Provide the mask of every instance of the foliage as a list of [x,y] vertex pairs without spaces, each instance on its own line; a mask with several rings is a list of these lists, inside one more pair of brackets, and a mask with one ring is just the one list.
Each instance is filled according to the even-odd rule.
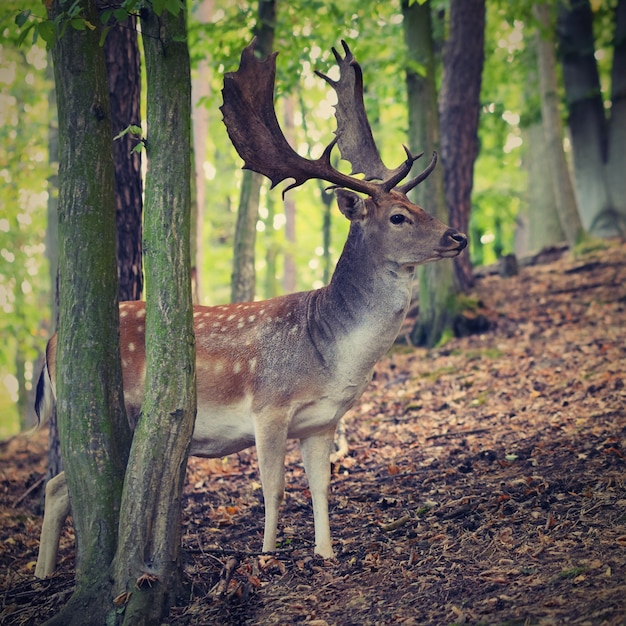
[[47,198],[47,179],[54,173],[48,162],[47,141],[48,108],[47,95],[51,85],[44,75],[47,63],[45,49],[38,44],[27,49],[16,47],[17,33],[7,13],[16,9],[14,2],[1,8],[0,59],[0,178],[2,185],[2,211],[0,218],[0,333],[4,340],[0,349],[0,398],[7,395],[11,402],[6,405],[0,401],[0,438],[14,430],[18,422],[16,405],[19,381],[15,377],[18,354],[26,363],[26,380],[21,382],[29,389],[33,378],[33,363],[45,342],[49,292],[48,268],[44,254]]

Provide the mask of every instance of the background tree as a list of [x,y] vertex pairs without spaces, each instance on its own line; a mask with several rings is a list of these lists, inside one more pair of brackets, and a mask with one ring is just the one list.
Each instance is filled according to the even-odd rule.
[[[135,15],[129,15],[124,21],[118,21],[113,15],[109,19],[109,26],[104,43],[104,50],[107,74],[113,136],[118,136],[113,145],[114,154],[117,243],[116,247],[119,300],[140,300],[143,287],[142,254],[142,190],[141,151],[137,149],[137,138],[132,132],[123,132],[132,125],[141,128],[140,100],[141,88],[140,62]],[[99,0],[100,9],[109,6]]]
[[[259,203],[259,198],[263,177],[250,170],[245,170],[242,178],[240,199],[237,215],[237,221],[235,229],[233,266],[231,282],[231,302],[250,301],[254,299],[255,289],[255,245]],[[258,11],[258,22],[255,32],[257,39],[255,47],[256,53],[265,58],[272,52],[276,17],[276,0],[259,0]]]
[[567,105],[574,161],[576,188],[583,227],[598,234],[613,234],[626,231],[626,178],[623,174],[623,164],[626,158],[626,100],[623,95],[626,81],[626,1],[619,0],[612,14],[614,26],[610,106],[606,110],[595,53],[597,49],[593,29],[594,19],[601,20],[601,6],[594,16],[589,0],[576,0],[559,3],[557,30]]
[[[442,83],[440,95],[441,156],[445,194],[449,217],[446,223],[464,233],[469,233],[474,164],[479,152],[478,131],[480,100],[484,54],[485,12],[485,0],[451,0],[449,11],[449,32],[444,46]],[[470,254],[462,254],[454,260],[456,283],[459,289],[464,292],[469,290],[473,284],[473,275]]]
[[540,26],[536,36],[540,97],[544,136],[550,163],[550,171],[555,204],[560,223],[569,245],[574,246],[583,235],[583,231],[575,196],[563,148],[563,134],[557,92],[556,62],[553,42],[548,38],[550,31],[550,11],[547,4],[538,4],[533,7]]

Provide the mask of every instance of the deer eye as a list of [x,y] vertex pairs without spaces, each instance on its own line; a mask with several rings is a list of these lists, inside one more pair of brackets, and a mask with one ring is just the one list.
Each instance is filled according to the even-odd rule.
[[406,218],[403,214],[393,214],[390,218],[390,222],[395,225],[399,225],[405,222]]

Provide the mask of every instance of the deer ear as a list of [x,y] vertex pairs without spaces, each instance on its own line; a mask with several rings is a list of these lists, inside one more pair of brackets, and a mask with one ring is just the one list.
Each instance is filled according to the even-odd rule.
[[351,221],[364,218],[367,212],[365,200],[351,191],[341,188],[336,188],[335,192],[337,199],[339,209],[345,217]]

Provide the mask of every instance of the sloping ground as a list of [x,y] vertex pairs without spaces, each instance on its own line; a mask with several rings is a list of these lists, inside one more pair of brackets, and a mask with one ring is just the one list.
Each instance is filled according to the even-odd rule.
[[[349,455],[335,464],[331,497],[331,522],[338,558],[326,562],[312,556],[312,520],[306,483],[295,446],[290,454],[287,494],[282,513],[281,550],[272,556],[259,556],[263,524],[261,493],[253,450],[222,461],[190,460],[184,514],[184,557],[192,601],[172,611],[171,624],[405,624],[626,624],[626,244],[615,244],[606,249],[529,268],[506,280],[491,275],[478,281],[475,294],[494,326],[487,334],[454,340],[437,350],[398,348],[378,365],[374,381],[346,421]],[[0,624],[36,624],[52,614],[71,594],[73,550],[70,529],[63,536],[60,572],[46,581],[32,582],[40,520],[36,514],[37,490],[22,496],[43,474],[45,432],[30,439],[18,437],[1,448],[0,503],[2,550],[0,557]]]

